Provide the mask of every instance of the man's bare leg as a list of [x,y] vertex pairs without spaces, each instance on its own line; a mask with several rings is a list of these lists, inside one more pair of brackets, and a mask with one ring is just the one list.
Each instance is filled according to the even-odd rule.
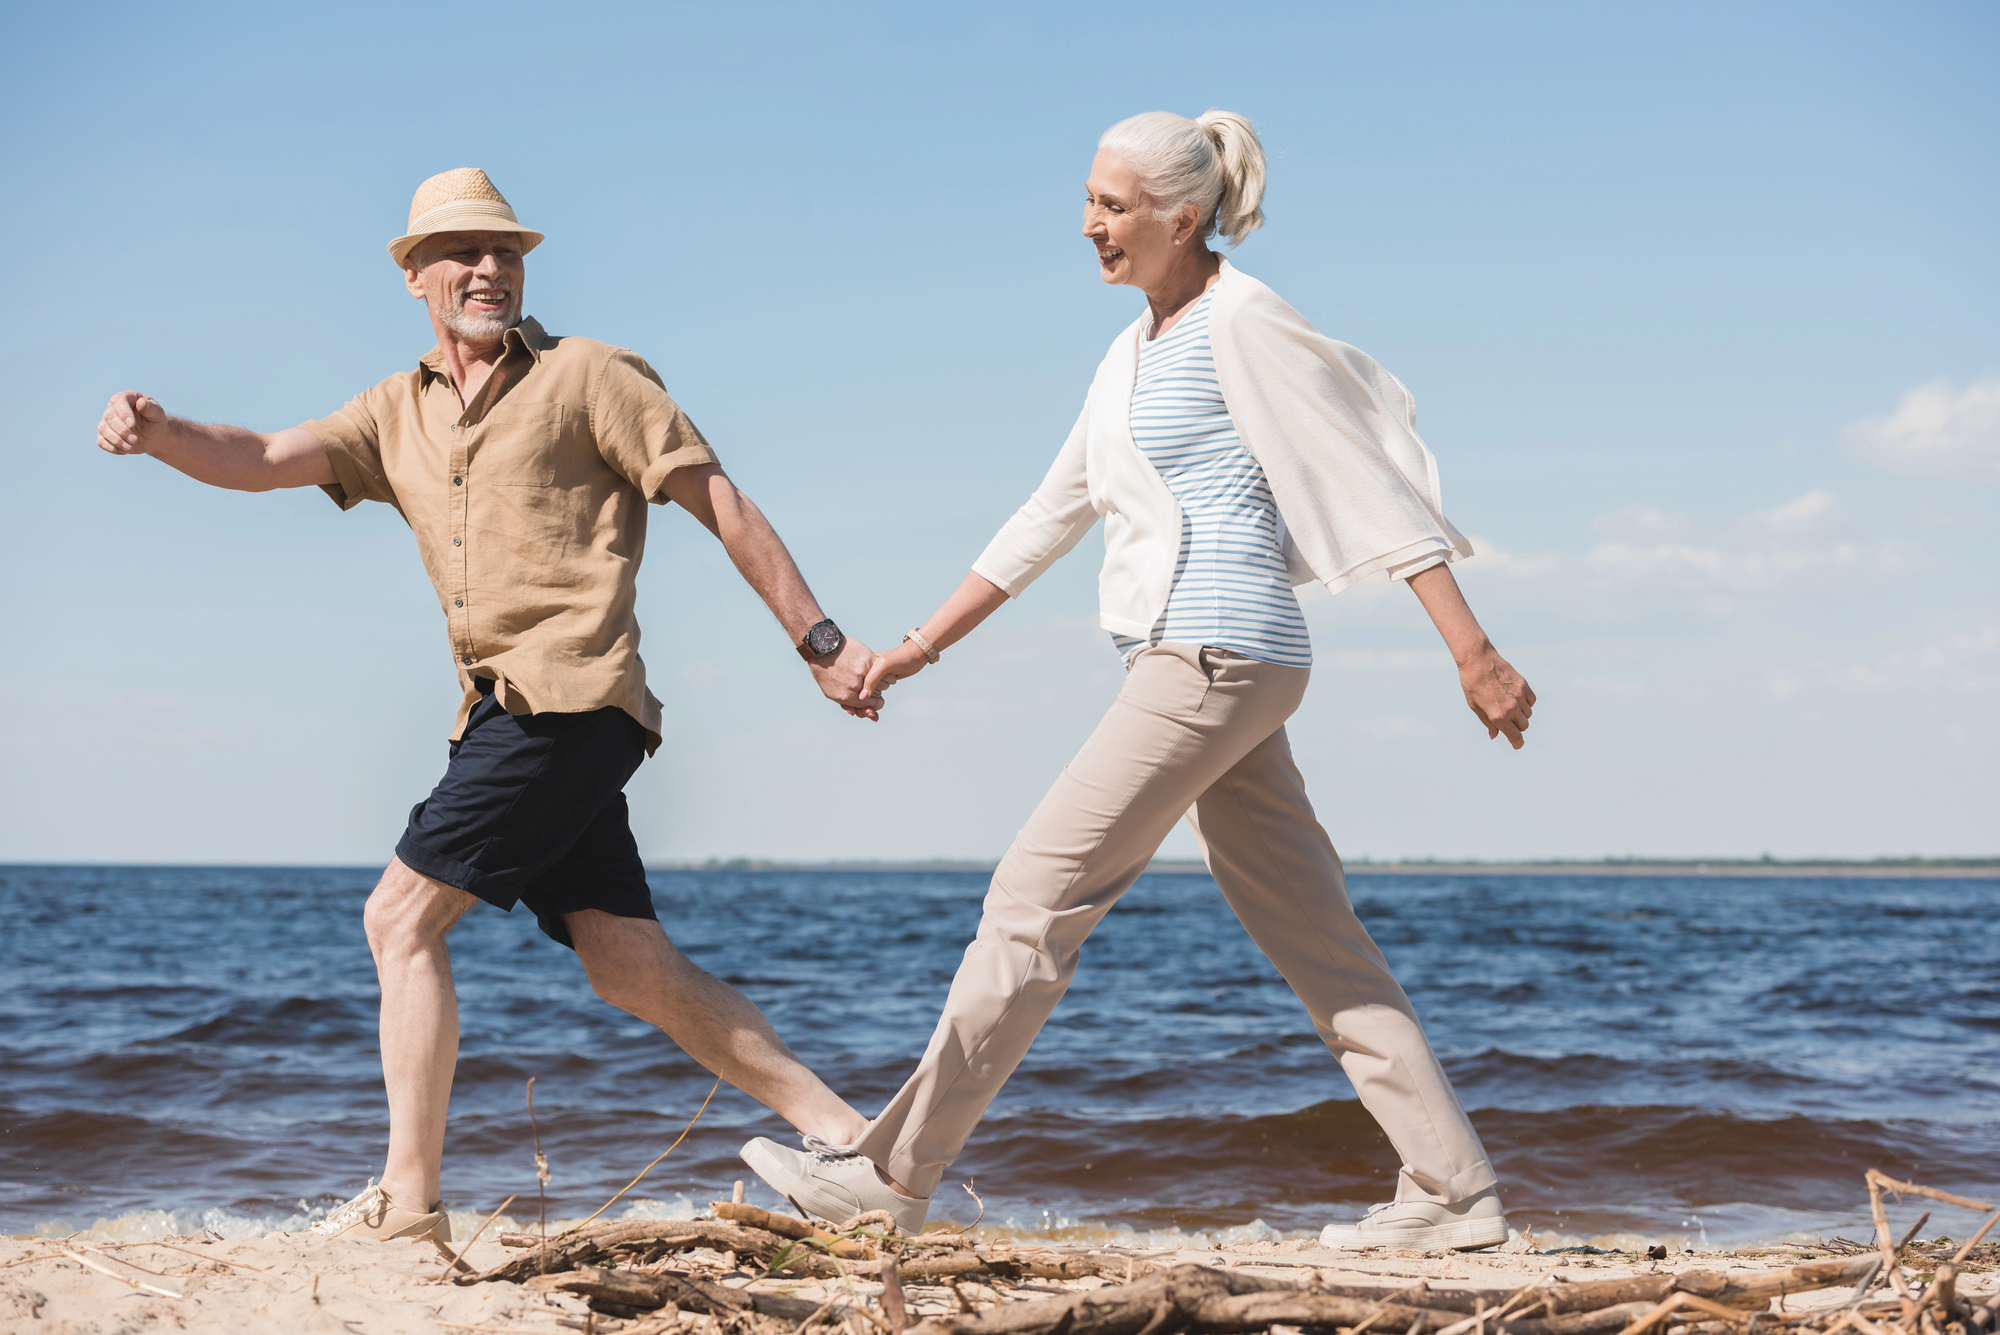
[[474,895],[420,875],[393,858],[367,903],[363,921],[377,968],[381,995],[380,1046],[390,1112],[390,1146],[380,1185],[394,1205],[419,1213],[428,1212],[438,1199],[443,1140],[459,1041],[459,1018],[445,934],[478,901]]
[[696,1061],[779,1114],[799,1130],[836,1144],[851,1143],[865,1127],[867,1120],[831,1090],[787,1048],[761,1011],[737,990],[691,963],[674,948],[659,924],[651,920],[622,918],[593,909],[568,914],[563,918],[594,989],[605,1001],[659,1028]]

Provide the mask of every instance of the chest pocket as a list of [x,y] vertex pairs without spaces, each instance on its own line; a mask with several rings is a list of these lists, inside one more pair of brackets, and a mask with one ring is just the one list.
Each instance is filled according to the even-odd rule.
[[550,487],[555,483],[559,451],[563,443],[565,406],[560,404],[507,404],[496,404],[480,422],[481,440],[470,465],[474,476],[487,485],[507,487]]

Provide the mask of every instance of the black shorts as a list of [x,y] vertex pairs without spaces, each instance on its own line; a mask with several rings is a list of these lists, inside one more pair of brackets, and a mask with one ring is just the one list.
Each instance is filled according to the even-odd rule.
[[479,682],[483,697],[471,713],[462,739],[452,742],[446,773],[428,798],[414,807],[395,855],[413,871],[468,892],[505,911],[524,902],[548,937],[574,949],[562,915],[593,908],[619,917],[657,920],[622,790],[647,752],[643,727],[619,707],[588,712],[511,715],[493,698],[491,682]]

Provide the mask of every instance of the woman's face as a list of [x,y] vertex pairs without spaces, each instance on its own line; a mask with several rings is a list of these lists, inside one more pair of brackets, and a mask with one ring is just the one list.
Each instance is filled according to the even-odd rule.
[[1103,149],[1094,158],[1086,186],[1083,234],[1096,248],[1104,282],[1131,285],[1147,290],[1161,282],[1172,270],[1184,245],[1175,245],[1176,234],[1192,232],[1192,222],[1184,219],[1157,220],[1152,202],[1145,197],[1138,176],[1122,157]]

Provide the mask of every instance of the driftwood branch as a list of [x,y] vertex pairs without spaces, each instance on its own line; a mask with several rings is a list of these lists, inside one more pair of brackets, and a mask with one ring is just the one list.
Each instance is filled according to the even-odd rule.
[[651,1274],[584,1267],[549,1284],[550,1289],[638,1311],[653,1311],[672,1305],[682,1311],[705,1313],[726,1318],[749,1312],[795,1323],[802,1322],[822,1308],[822,1304],[781,1295],[748,1292],[689,1275],[670,1273]]
[[[690,1250],[703,1247],[753,1256],[773,1256],[785,1243],[774,1234],[718,1220],[641,1220],[604,1222],[549,1240],[546,1248],[513,1259],[478,1275],[460,1278],[457,1283],[468,1284],[496,1281],[522,1282],[533,1274],[567,1272],[618,1252],[649,1249]],[[533,1246],[542,1240],[534,1235],[501,1235],[503,1245],[520,1236]]]
[[[1485,1328],[1500,1335],[1594,1335],[1623,1331],[1651,1313],[1653,1321],[1684,1306],[1734,1319],[1780,1295],[1851,1284],[1874,1264],[1868,1260],[1815,1263],[1763,1274],[1698,1271],[1576,1284],[1553,1283],[1545,1289],[1548,1317],[1501,1320],[1502,1305],[1519,1290],[1447,1291],[1307,1285],[1199,1266],[1175,1266],[1140,1281],[1063,1297],[1004,1306],[983,1314],[935,1317],[912,1328],[911,1335],[1139,1335],[1149,1327],[1225,1335],[1274,1326],[1368,1326],[1371,1331],[1402,1332],[1434,1324],[1438,1311],[1494,1315]],[[1170,1308],[1167,1317],[1158,1316],[1162,1302]]]
[[[899,1237],[891,1219],[863,1215],[834,1230],[735,1201],[716,1202],[716,1219],[600,1222],[556,1237],[503,1233],[504,1244],[538,1249],[461,1283],[508,1280],[581,1297],[598,1313],[639,1319],[633,1335],[671,1335],[684,1313],[714,1316],[724,1335],[1238,1335],[1341,1331],[1346,1335],[1760,1335],[2000,1335],[2000,1299],[1969,1301],[1958,1294],[1959,1270],[1986,1229],[1938,1266],[1921,1294],[1902,1273],[1901,1257],[1923,1220],[1899,1241],[1889,1231],[1882,1196],[1898,1191],[1976,1207],[1978,1203],[1870,1172],[1866,1181],[1877,1232],[1873,1248],[1775,1271],[1699,1270],[1577,1282],[1553,1274],[1510,1288],[1452,1288],[1285,1279],[1232,1268],[1149,1264],[1131,1255],[980,1242],[965,1232]],[[716,1282],[737,1267],[838,1281],[844,1296],[816,1302]],[[1108,1279],[1106,1287],[1031,1299],[1017,1290],[993,1304],[971,1302],[959,1279],[1006,1281]],[[948,1285],[960,1309],[913,1323],[902,1284]],[[1853,1292],[1811,1312],[1769,1313],[1767,1304],[1788,1294],[1851,1287]],[[720,1263],[689,1257],[678,1270],[654,1268],[671,1254],[701,1249],[720,1254]],[[883,1282],[879,1313],[852,1282],[866,1277]],[[1885,1282],[1897,1285],[1897,1295],[1867,1293]]]

